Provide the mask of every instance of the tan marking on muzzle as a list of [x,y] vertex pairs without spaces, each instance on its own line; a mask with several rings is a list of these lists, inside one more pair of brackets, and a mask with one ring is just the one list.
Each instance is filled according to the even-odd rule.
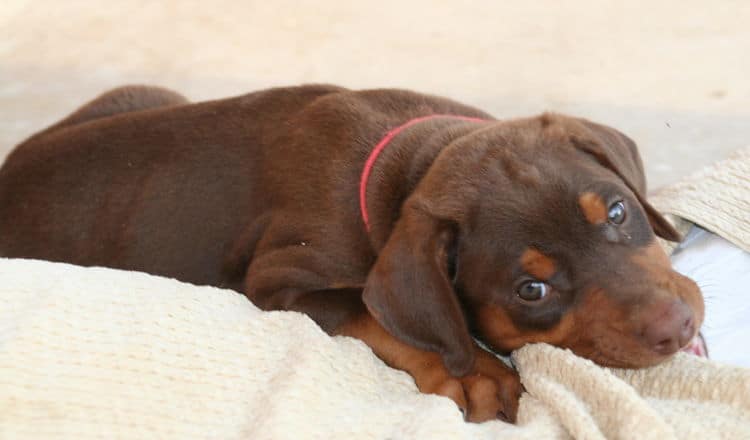
[[638,252],[633,255],[632,260],[633,262],[650,272],[654,272],[654,269],[665,270],[671,270],[671,263],[668,256],[661,246],[655,241],[654,241]]
[[557,271],[557,267],[555,261],[551,258],[532,248],[527,248],[522,255],[520,259],[521,265],[525,272],[533,276],[537,279],[543,281],[549,280]]
[[669,257],[657,242],[653,241],[641,251],[632,256],[632,262],[644,269],[647,277],[659,290],[663,294],[668,294],[675,298],[679,298],[687,304],[695,314],[696,326],[700,327],[704,319],[705,307],[701,291],[693,280],[677,272],[672,267]]
[[605,202],[598,194],[591,192],[585,192],[578,198],[578,203],[587,221],[593,225],[601,224],[607,221],[607,208]]
[[518,328],[513,322],[504,309],[496,305],[485,305],[477,310],[477,320],[479,332],[482,340],[495,350],[502,352],[508,352],[516,349],[528,343],[543,342],[558,346],[566,346],[575,331],[575,321],[576,317],[572,314],[566,314],[557,325],[547,330],[526,330]]

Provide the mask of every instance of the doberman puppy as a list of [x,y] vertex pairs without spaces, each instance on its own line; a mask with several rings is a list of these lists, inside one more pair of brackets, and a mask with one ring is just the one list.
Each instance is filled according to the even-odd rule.
[[481,111],[447,99],[401,90],[352,91],[334,86],[310,85],[265,90],[234,98],[193,104],[174,92],[154,87],[130,86],[108,92],[15,148],[0,171],[0,254],[143,271],[196,283],[236,289],[262,308],[303,311],[331,334],[359,337],[387,364],[410,373],[421,391],[451,397],[470,420],[515,419],[521,387],[517,374],[477,345],[475,338],[498,352],[508,352],[530,342],[553,343],[607,366],[636,367],[656,364],[676,352],[693,337],[703,320],[703,300],[695,283],[673,271],[654,234],[675,241],[679,235],[645,199],[645,180],[636,144],[618,131],[586,120],[555,114],[500,121]]

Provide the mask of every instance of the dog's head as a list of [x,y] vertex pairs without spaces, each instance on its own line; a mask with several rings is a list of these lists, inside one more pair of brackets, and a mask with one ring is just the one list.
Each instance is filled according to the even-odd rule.
[[472,334],[499,352],[507,352],[532,342],[544,342],[567,348],[602,365],[622,367],[649,366],[665,359],[690,341],[703,321],[703,299],[696,284],[672,270],[669,260],[656,241],[655,234],[676,242],[679,233],[645,200],[645,182],[641,161],[634,143],[616,130],[581,119],[546,114],[536,118],[490,123],[446,146],[402,208],[402,212],[368,277],[363,299],[371,312],[392,334],[415,346],[441,353],[447,367],[457,376],[466,373],[473,365]]

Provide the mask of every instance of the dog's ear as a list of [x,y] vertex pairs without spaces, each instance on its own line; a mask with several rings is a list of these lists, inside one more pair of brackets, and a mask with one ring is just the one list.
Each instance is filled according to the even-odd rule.
[[642,162],[635,143],[629,138],[618,131],[608,127],[581,119],[586,132],[570,136],[571,140],[578,149],[594,157],[599,164],[609,169],[619,176],[623,181],[633,192],[644,209],[650,224],[657,235],[667,240],[674,241],[681,241],[681,236],[674,228],[646,199],[646,183]]
[[467,374],[474,365],[473,343],[459,300],[454,291],[450,278],[448,264],[448,254],[455,239],[456,229],[448,222],[436,218],[413,204],[406,203],[401,216],[391,233],[368,276],[363,295],[363,299],[373,317],[391,334],[414,347],[439,353],[447,369],[456,376]]

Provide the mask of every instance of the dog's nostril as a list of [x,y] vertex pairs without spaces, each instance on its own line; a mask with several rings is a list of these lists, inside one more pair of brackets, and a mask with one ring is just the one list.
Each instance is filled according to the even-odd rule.
[[695,331],[695,326],[694,321],[692,316],[686,319],[683,323],[680,333],[679,338],[679,347],[683,347],[688,344],[694,335]]
[[664,339],[658,342],[653,348],[657,353],[664,354],[669,354],[675,352],[679,347],[676,340],[672,338],[667,338],[669,339]]

